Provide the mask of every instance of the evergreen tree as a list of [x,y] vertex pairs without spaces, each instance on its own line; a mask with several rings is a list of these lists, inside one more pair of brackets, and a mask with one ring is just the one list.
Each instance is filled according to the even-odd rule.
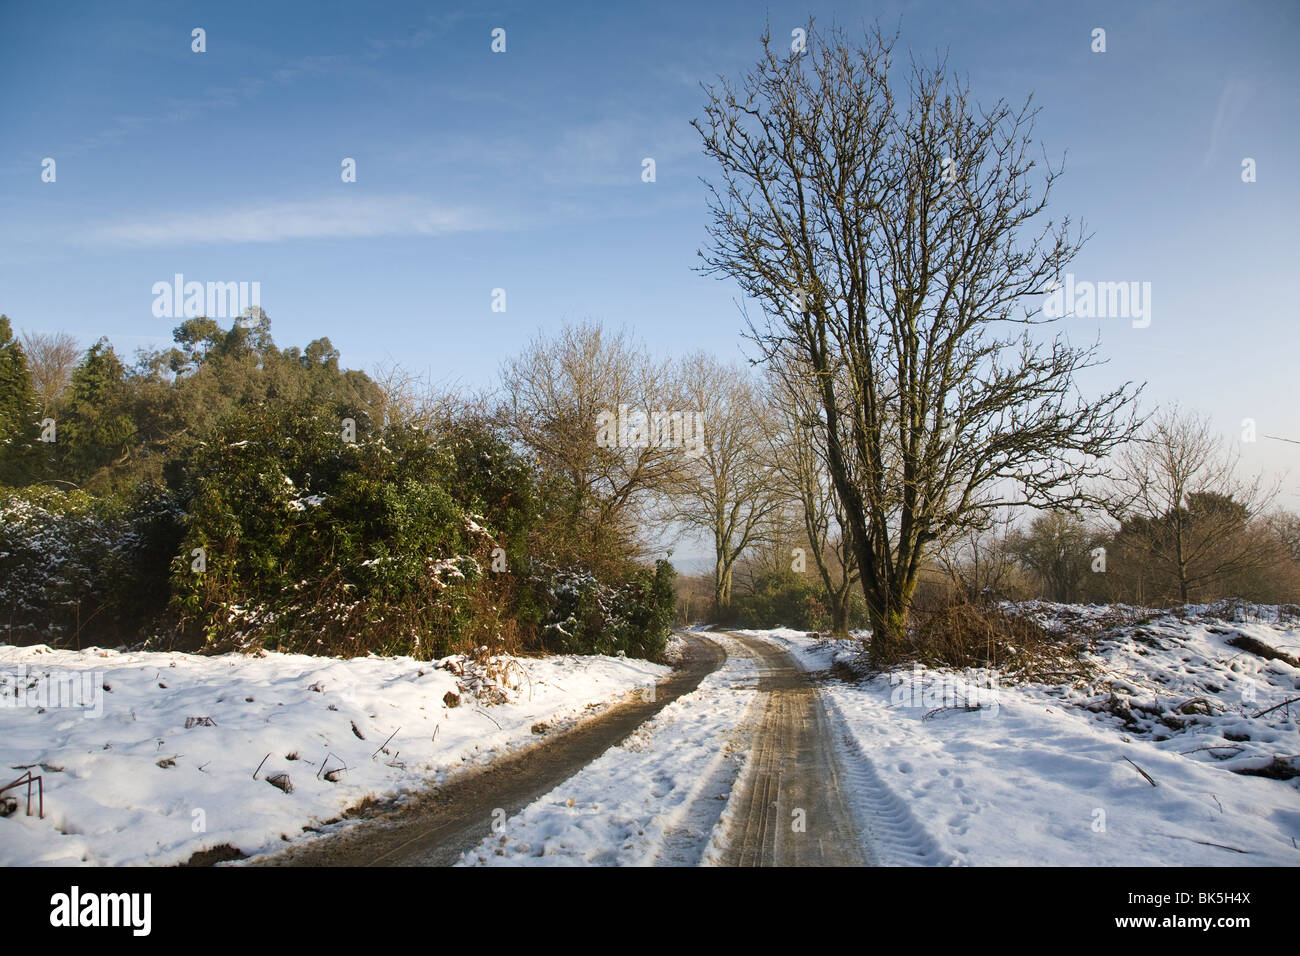
[[129,455],[136,432],[125,368],[106,338],[101,338],[87,353],[72,375],[63,417],[59,423],[58,439],[63,478],[80,484],[92,479],[103,469],[120,461]]
[[8,317],[0,314],[0,485],[21,485],[30,480],[37,465],[36,442],[38,435],[37,413],[38,402],[21,344],[14,337]]

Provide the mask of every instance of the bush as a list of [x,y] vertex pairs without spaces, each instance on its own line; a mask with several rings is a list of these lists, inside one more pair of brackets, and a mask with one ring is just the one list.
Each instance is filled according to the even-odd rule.
[[127,501],[97,498],[83,491],[32,486],[0,495],[0,604],[7,614],[0,624],[6,640],[18,642],[80,643],[84,632],[92,634],[94,643],[133,639],[141,628],[155,622],[166,606],[167,570],[180,538],[182,515],[166,491],[153,486],[142,487]]
[[913,654],[919,662],[931,666],[959,668],[987,667],[999,669],[1006,678],[1013,680],[1039,680],[1078,676],[1086,669],[1080,657],[1084,645],[1066,635],[1052,635],[1031,618],[997,605],[971,603],[959,600],[925,611],[913,611],[913,625],[909,630]]
[[[482,587],[496,539],[453,495],[456,456],[417,427],[393,426],[379,433],[358,420],[356,442],[341,440],[340,413],[300,406],[249,412],[224,424],[184,467],[185,484],[192,490],[189,526],[180,557],[172,564],[173,601],[187,631],[200,633],[208,645],[269,648],[318,653],[396,653],[436,657],[473,646],[471,605]],[[196,573],[190,555],[200,548],[206,568]]]
[[[805,630],[828,631],[833,627],[829,596],[821,582],[807,575],[797,577],[791,574],[767,574],[760,577],[751,591],[734,596],[731,615],[736,625],[743,628],[769,628],[781,626]],[[866,626],[866,617],[860,593],[850,593],[849,622],[851,629]]]
[[70,643],[92,633],[96,643],[170,634],[184,646],[217,650],[258,648],[347,655],[371,653],[437,657],[487,647],[494,652],[529,648],[659,657],[674,609],[673,568],[664,561],[653,569],[628,566],[610,583],[584,569],[535,566],[530,562],[549,506],[534,469],[484,423],[465,418],[436,435],[407,424],[378,429],[357,412],[355,442],[343,440],[341,419],[353,416],[340,406],[284,403],[243,409],[175,451],[164,469],[167,486],[144,484],[125,496],[99,498],[85,492],[33,487],[0,493],[0,600],[7,616],[0,624],[5,638]]
[[535,578],[536,603],[542,610],[542,642],[548,650],[563,653],[592,654],[618,654],[655,659],[662,655],[675,610],[674,570],[669,562],[660,559],[654,569],[636,568],[617,586],[606,585],[586,570],[556,569]]

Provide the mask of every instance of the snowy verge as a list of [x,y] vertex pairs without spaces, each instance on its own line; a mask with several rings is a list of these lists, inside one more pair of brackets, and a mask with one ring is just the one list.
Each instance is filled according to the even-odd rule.
[[78,651],[0,645],[0,786],[29,771],[43,778],[45,818],[39,819],[34,789],[31,816],[26,815],[26,787],[5,795],[18,797],[17,811],[0,819],[0,865],[113,865],[182,863],[198,852],[229,844],[248,855],[275,848],[369,800],[401,800],[402,794],[541,739],[541,735],[587,715],[627,692],[657,682],[670,668],[634,659],[577,656],[507,659],[327,658],[281,654],[216,656],[89,649]]
[[[1300,630],[1282,621],[1227,621],[1207,608],[1188,608],[1182,615],[1160,613],[1091,638],[1085,657],[1096,667],[1091,685],[997,684],[997,673],[906,669],[855,683],[829,679],[822,685],[823,698],[850,738],[844,755],[879,792],[865,796],[909,815],[934,843],[916,862],[976,865],[1300,865],[1300,780],[1250,775],[1264,767],[1286,775],[1300,752],[1300,705],[1260,713],[1300,693],[1300,670],[1284,660],[1242,650],[1242,636],[1294,655]],[[807,670],[822,671],[862,655],[858,641],[813,639],[800,630],[744,631],[787,647]],[[864,848],[882,862],[907,862],[917,843],[914,833],[907,839]],[[1079,609],[1056,607],[1056,615],[1068,617]],[[1038,604],[1035,615],[1053,610]]]

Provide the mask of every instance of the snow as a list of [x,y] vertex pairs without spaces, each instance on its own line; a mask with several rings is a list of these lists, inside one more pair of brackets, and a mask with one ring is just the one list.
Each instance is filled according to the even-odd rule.
[[319,494],[313,494],[298,499],[290,500],[289,505],[295,510],[300,511],[304,511],[309,507],[318,507],[326,501],[327,496]]
[[743,730],[757,698],[758,664],[739,643],[720,634],[709,635],[726,648],[728,659],[692,692],[675,700],[628,738],[568,780],[512,817],[476,848],[462,855],[461,865],[696,865],[709,853],[730,793],[744,762]]
[[[996,673],[903,669],[860,682],[826,681],[822,699],[847,738],[841,758],[861,783],[855,789],[858,813],[876,862],[975,865],[1300,865],[1300,778],[1281,780],[1233,772],[1269,765],[1275,758],[1292,767],[1300,754],[1300,705],[1261,712],[1300,693],[1300,670],[1282,660],[1268,660],[1226,643],[1243,635],[1292,654],[1300,643],[1300,626],[1267,619],[1225,621],[1222,608],[1190,607],[1182,615],[1158,613],[1097,635],[1085,657],[1096,668],[1090,683],[1005,685]],[[861,657],[862,645],[852,640],[818,640],[796,630],[747,632],[790,648],[805,669],[820,670]],[[1107,618],[1095,609],[1037,604],[1023,609],[1050,623]],[[882,816],[899,832],[871,835]]]
[[[29,769],[44,778],[45,820],[25,815],[26,788],[18,789],[18,812],[0,820],[0,864],[179,864],[198,851],[229,843],[248,854],[276,848],[367,799],[399,801],[404,793],[538,740],[530,729],[538,721],[560,727],[592,712],[589,706],[654,683],[669,669],[640,660],[608,657],[485,658],[423,662],[408,658],[344,659],[283,654],[210,656],[89,649],[80,651],[0,645],[0,761],[7,783]],[[266,779],[288,773],[291,792],[279,790]],[[459,693],[459,706],[448,706],[446,695]]]
[[[1196,606],[1173,612],[1032,602],[1015,608],[1057,632],[1083,635],[1085,672],[1060,684],[1030,682],[993,670],[953,671],[908,667],[847,681],[863,650],[857,640],[827,640],[789,629],[742,632],[784,647],[815,673],[866,859],[883,865],[1300,865],[1300,776],[1274,780],[1300,767],[1300,703],[1284,704],[1300,693],[1300,625],[1273,609]],[[226,843],[250,854],[274,849],[336,819],[366,798],[387,801],[536,740],[533,724],[565,725],[631,689],[647,690],[668,668],[614,657],[450,658],[437,662],[375,657],[349,660],[291,655],[201,657],[176,653],[0,647],[0,700],[24,705],[0,707],[0,756],[11,779],[30,767],[45,783],[46,819],[16,814],[0,820],[0,864],[167,864]],[[766,700],[757,687],[764,668],[739,641],[712,631],[728,653],[724,664],[621,743],[504,823],[460,860],[463,865],[649,864],[688,865],[717,863],[729,807]],[[267,782],[281,773],[289,777],[287,792]],[[679,658],[685,643],[674,636],[668,655]]]

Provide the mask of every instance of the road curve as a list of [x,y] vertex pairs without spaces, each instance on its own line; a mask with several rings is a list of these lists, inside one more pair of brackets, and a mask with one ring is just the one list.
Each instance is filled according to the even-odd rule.
[[697,634],[682,634],[689,647],[683,665],[657,685],[653,700],[647,701],[636,691],[608,710],[519,753],[508,755],[426,792],[397,809],[362,821],[313,841],[269,855],[252,858],[244,865],[322,866],[446,866],[458,861],[462,852],[475,847],[489,831],[497,810],[513,815],[585,767],[673,701],[695,690],[703,679],[722,664],[726,654],[717,643]]

